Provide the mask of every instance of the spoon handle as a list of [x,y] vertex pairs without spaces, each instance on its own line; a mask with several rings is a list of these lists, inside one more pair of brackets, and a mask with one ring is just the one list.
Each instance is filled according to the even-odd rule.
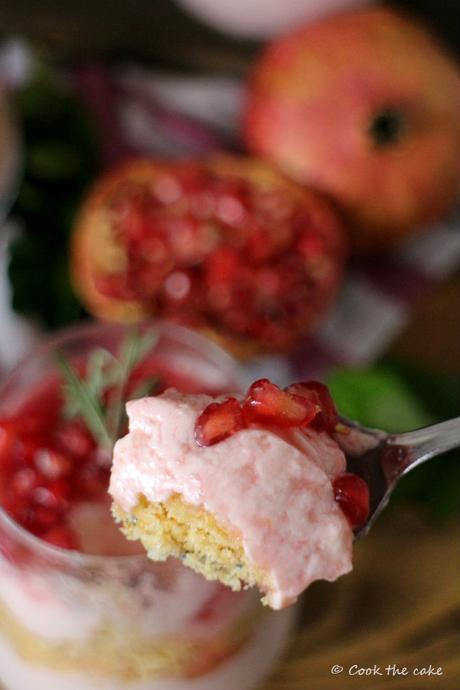
[[388,444],[405,447],[408,453],[408,461],[405,465],[404,469],[404,473],[411,469],[436,456],[460,446],[460,416],[453,419],[421,429],[397,435],[392,435],[388,440]]

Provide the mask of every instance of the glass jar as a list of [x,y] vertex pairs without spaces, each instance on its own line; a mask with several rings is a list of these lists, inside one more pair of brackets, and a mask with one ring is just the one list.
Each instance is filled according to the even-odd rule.
[[[293,611],[275,613],[262,608],[257,591],[233,592],[217,583],[207,581],[173,559],[155,564],[142,553],[132,553],[132,547],[114,527],[106,506],[100,506],[102,512],[92,511],[85,523],[86,543],[92,545],[82,552],[54,547],[22,528],[0,508],[0,683],[8,690],[40,690],[55,687],[64,690],[243,690],[253,686],[268,671],[284,647],[293,623]],[[243,377],[238,363],[203,337],[173,324],[157,323],[151,326],[159,337],[146,358],[168,383],[180,385],[184,390],[215,393],[241,390]],[[63,353],[70,362],[82,362],[98,346],[116,353],[125,332],[122,327],[96,324],[75,327],[54,338],[22,362],[0,389],[0,419],[9,417],[26,404],[36,390],[56,374],[55,353]]]

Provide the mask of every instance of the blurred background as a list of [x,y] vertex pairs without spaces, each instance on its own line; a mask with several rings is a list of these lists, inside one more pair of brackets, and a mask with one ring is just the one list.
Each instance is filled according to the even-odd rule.
[[[181,5],[170,0],[134,0],[128,3],[121,0],[103,0],[96,5],[86,0],[79,2],[59,2],[55,0],[46,0],[40,4],[19,0],[14,3],[2,2],[2,36],[22,35],[34,40],[57,57],[63,59],[82,59],[97,55],[109,58],[131,57],[173,68],[193,70],[244,72],[251,54],[257,49],[255,45],[232,39],[221,32],[214,32],[181,10]],[[393,0],[389,5],[402,8],[428,21],[443,37],[453,50],[459,53],[459,9],[456,0],[446,0],[440,3],[435,0]]]
[[[108,167],[130,155],[203,156],[216,149],[241,151],[238,128],[245,78],[266,39],[258,33],[276,33],[276,29],[248,28],[253,18],[237,22],[208,12],[213,3],[175,2],[168,0],[31,1],[0,2],[0,74],[6,86],[11,112],[2,137],[12,144],[2,189],[4,228],[1,236],[0,333],[0,364],[5,372],[42,334],[89,316],[70,286],[67,245],[75,217],[88,186]],[[378,257],[352,259],[338,301],[315,341],[286,356],[268,354],[248,361],[248,373],[266,374],[276,370],[282,380],[313,375],[328,380],[342,413],[369,425],[400,432],[460,414],[460,219],[457,208],[418,239]],[[354,579],[339,584],[334,592],[319,585],[307,598],[303,628],[287,662],[267,687],[294,690],[371,687],[357,678],[337,682],[327,673],[330,665],[344,661],[376,664],[383,658],[440,662],[447,669],[445,678],[410,684],[403,679],[372,680],[372,687],[459,689],[460,601],[454,596],[453,578],[459,578],[458,535],[460,508],[460,452],[454,452],[419,469],[405,480],[382,526],[358,550]],[[456,58],[460,59],[460,8],[457,0],[396,0],[388,4],[423,20]],[[322,344],[346,341],[346,355],[325,358]],[[438,581],[452,596],[437,609]],[[401,260],[416,269],[417,277],[399,269]],[[378,600],[389,604],[373,611]],[[414,626],[405,625],[412,615]]]

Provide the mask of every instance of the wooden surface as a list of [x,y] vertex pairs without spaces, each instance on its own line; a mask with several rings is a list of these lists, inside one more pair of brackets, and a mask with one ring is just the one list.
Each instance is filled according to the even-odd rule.
[[460,273],[437,287],[419,306],[410,323],[393,346],[391,352],[399,358],[412,362],[416,362],[430,369],[447,372],[460,373]]
[[[369,536],[356,544],[353,572],[334,583],[320,583],[311,587],[302,598],[303,619],[297,636],[286,659],[260,690],[391,690],[460,690],[460,582],[459,523],[435,527],[418,515],[395,510],[384,515]],[[413,669],[431,665],[443,669],[443,676],[421,677],[412,675]],[[383,675],[367,676],[348,675],[348,669],[354,666],[368,668],[375,664]],[[386,674],[386,666],[396,664],[400,669],[407,667],[409,675],[396,677]],[[333,675],[330,669],[337,664],[345,668],[341,674]]]

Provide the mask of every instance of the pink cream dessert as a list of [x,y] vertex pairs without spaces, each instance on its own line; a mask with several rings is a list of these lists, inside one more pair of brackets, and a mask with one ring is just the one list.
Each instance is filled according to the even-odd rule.
[[297,384],[283,391],[266,379],[252,385],[246,396],[212,398],[207,395],[186,395],[171,388],[155,398],[145,398],[128,403],[129,434],[116,443],[109,490],[114,500],[113,512],[128,539],[140,539],[153,561],[175,556],[209,579],[217,579],[236,590],[256,584],[265,594],[264,603],[277,610],[294,602],[300,593],[314,580],[323,579],[332,581],[351,570],[353,526],[347,503],[349,495],[340,490],[345,477],[353,487],[353,476],[346,474],[346,458],[331,434],[337,425],[336,412],[326,388],[319,383]]

